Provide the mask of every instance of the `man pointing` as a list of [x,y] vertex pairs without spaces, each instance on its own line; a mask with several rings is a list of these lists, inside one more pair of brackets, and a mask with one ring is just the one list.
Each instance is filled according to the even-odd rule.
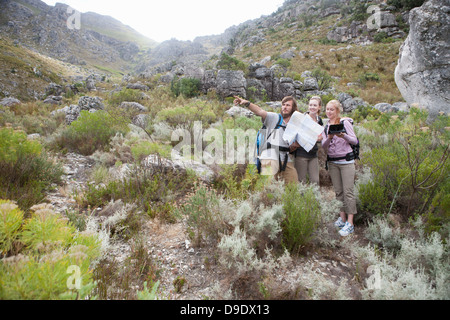
[[285,183],[298,182],[298,178],[296,170],[294,166],[294,157],[288,152],[293,152],[299,144],[295,143],[291,146],[282,138],[287,125],[293,113],[298,110],[297,103],[293,97],[289,96],[285,97],[282,101],[281,113],[267,112],[257,105],[252,103],[247,100],[235,96],[234,104],[244,106],[261,118],[264,125],[264,139],[262,139],[257,157],[261,163],[261,174],[275,177],[277,179],[283,179]]

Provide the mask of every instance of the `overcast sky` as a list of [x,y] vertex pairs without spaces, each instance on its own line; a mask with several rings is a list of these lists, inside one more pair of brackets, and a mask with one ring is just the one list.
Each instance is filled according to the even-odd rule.
[[52,6],[57,2],[66,4],[82,13],[91,11],[100,14],[110,16],[133,28],[140,33],[159,42],[175,38],[179,40],[192,40],[197,36],[221,34],[229,27],[239,24],[248,20],[259,18],[263,15],[269,15],[274,12],[283,4],[284,0],[162,0],[157,1],[151,0],[126,0],[122,1],[100,0],[42,0]]

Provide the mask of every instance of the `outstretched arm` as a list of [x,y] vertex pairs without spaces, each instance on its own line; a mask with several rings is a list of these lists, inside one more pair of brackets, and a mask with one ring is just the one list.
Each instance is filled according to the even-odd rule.
[[245,104],[249,103],[248,109],[254,113],[256,115],[261,117],[263,122],[265,119],[267,115],[267,111],[264,110],[260,107],[259,106],[249,102],[250,101],[237,97],[239,96],[234,96],[235,99],[234,102],[235,105],[247,105]]

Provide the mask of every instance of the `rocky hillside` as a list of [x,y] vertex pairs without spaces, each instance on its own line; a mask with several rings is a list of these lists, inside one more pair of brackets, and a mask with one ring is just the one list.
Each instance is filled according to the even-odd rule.
[[77,17],[77,12],[73,9],[64,4],[58,3],[54,6],[49,6],[39,0],[5,0],[0,3],[0,32],[13,40],[15,45],[32,49],[53,58],[76,65],[95,66],[112,71],[124,73],[128,72],[134,62],[138,60],[141,53],[154,46],[156,42],[141,35],[129,27],[112,18],[94,13],[80,13]]
[[[288,0],[274,13],[230,27],[222,35],[198,37],[193,41],[169,40],[157,45],[114,19],[93,13],[81,14],[81,26],[79,30],[69,28],[67,24],[73,14],[66,5],[61,4],[51,7],[38,0],[8,0],[1,2],[0,29],[10,49],[6,61],[21,55],[12,48],[20,48],[21,53],[31,50],[65,63],[65,72],[50,70],[45,73],[60,77],[49,81],[62,85],[84,82],[116,76],[132,82],[143,81],[146,87],[154,87],[155,81],[167,84],[178,78],[196,78],[200,80],[203,93],[214,92],[222,99],[237,94],[253,100],[276,101],[290,94],[301,100],[305,100],[311,95],[319,94],[327,100],[337,98],[343,103],[345,111],[351,111],[360,106],[372,106],[383,111],[390,109],[402,110],[408,107],[396,83],[395,72],[399,59],[400,48],[409,33],[410,11],[424,1],[394,0],[383,1],[329,0]],[[11,82],[8,77],[10,70],[17,70],[12,64],[3,62],[2,68],[5,81],[0,95],[4,97],[16,95],[21,82]],[[34,93],[18,92],[24,99],[45,96],[45,92],[39,91]],[[31,70],[36,69],[36,64],[27,63]],[[67,81],[66,74],[76,75]]]
[[[223,98],[235,94],[258,100],[280,100],[286,95],[292,95],[304,100],[308,95],[318,94],[332,98],[339,98],[346,106],[348,112],[360,105],[378,105],[382,108],[395,103],[401,107],[405,107],[404,100],[395,83],[394,74],[400,47],[409,32],[409,9],[401,6],[389,5],[384,1],[291,0],[286,2],[273,14],[230,27],[222,35],[196,38],[193,43],[188,43],[179,58],[171,56],[170,63],[149,66],[141,69],[141,75],[148,78],[162,74],[165,81],[170,81],[176,77],[192,77],[201,79],[204,93],[213,90]],[[205,56],[185,54],[195,48],[216,48],[215,54],[210,60],[205,60]],[[180,42],[164,43],[168,52],[179,52]],[[374,11],[367,11],[370,5],[374,6]],[[223,59],[228,59],[233,65],[227,64]]]

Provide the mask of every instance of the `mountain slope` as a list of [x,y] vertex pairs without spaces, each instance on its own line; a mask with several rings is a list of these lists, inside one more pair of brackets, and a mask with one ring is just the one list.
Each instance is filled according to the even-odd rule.
[[68,24],[77,18],[67,5],[58,3],[54,6],[49,6],[39,0],[5,0],[0,3],[0,31],[12,39],[18,45],[34,49],[53,58],[79,65],[96,66],[125,74],[139,58],[139,54],[156,45],[154,41],[141,35],[129,27],[110,17],[100,15],[93,13],[81,13],[78,25],[73,24],[70,28]]

